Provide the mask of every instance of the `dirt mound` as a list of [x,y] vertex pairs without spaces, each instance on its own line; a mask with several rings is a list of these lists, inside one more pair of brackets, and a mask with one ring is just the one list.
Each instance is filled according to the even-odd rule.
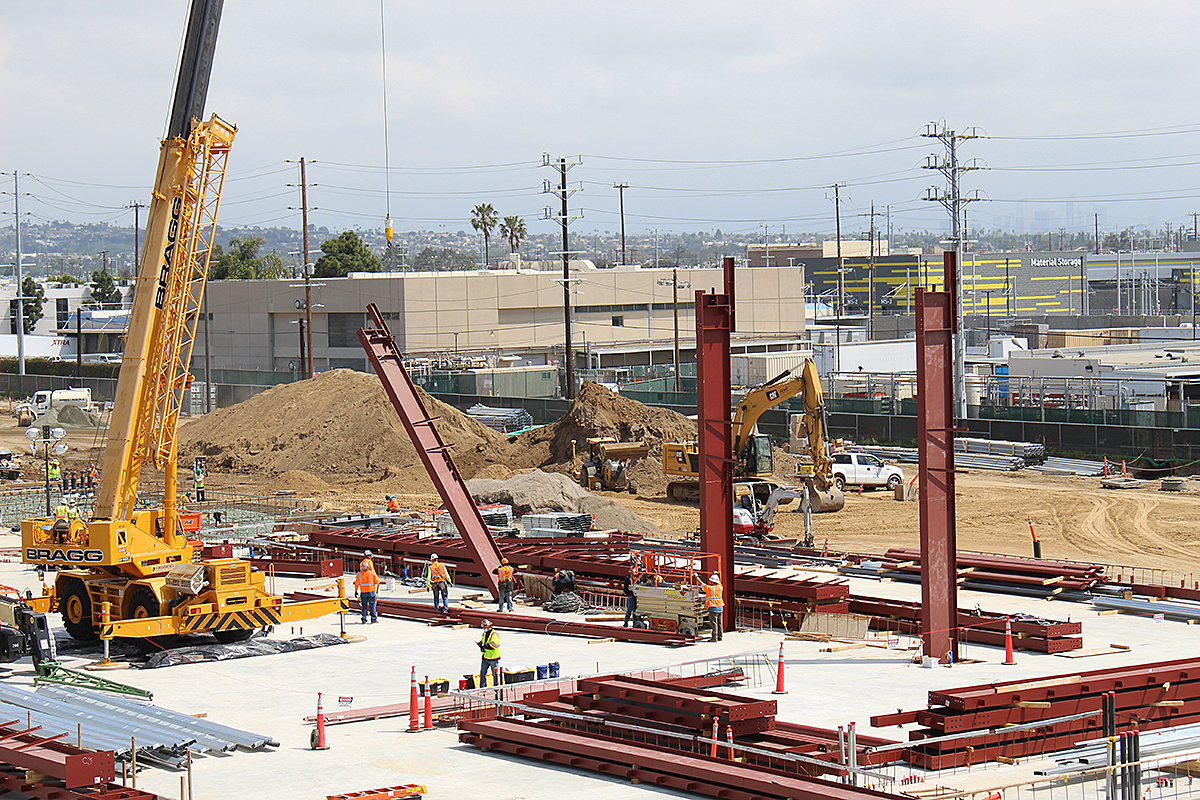
[[640,494],[664,494],[666,483],[661,466],[661,445],[666,442],[695,440],[697,433],[696,423],[685,416],[668,409],[651,407],[617,394],[594,382],[589,381],[584,383],[567,414],[556,423],[522,435],[515,440],[529,465],[553,471],[567,472],[571,469],[572,439],[576,440],[578,448],[583,449],[586,438],[611,436],[621,441],[644,441],[650,448],[650,454],[633,466],[631,473],[638,481]]
[[[277,475],[298,470],[331,482],[393,479],[403,483],[412,492],[433,492],[433,486],[400,419],[376,376],[349,370],[334,370],[305,381],[277,386],[232,407],[214,411],[187,423],[180,431],[180,461],[186,463],[198,456],[206,456],[210,470]],[[508,465],[513,453],[506,437],[417,389],[444,442],[453,445],[452,455],[460,472],[466,479],[492,464]]]
[[291,470],[282,474],[267,484],[266,489],[272,493],[294,492],[298,496],[306,496],[322,495],[330,492],[330,485],[322,479],[306,471],[300,470]]
[[587,491],[563,474],[533,471],[515,476],[505,481],[478,478],[468,482],[468,489],[478,503],[503,503],[512,505],[518,513],[576,512],[594,515],[596,529],[616,529],[635,532],[656,533],[658,528],[625,507]]
[[98,415],[85,410],[81,407],[68,405],[47,411],[38,417],[37,422],[38,426],[44,425],[59,426],[71,428],[98,428],[102,426],[102,420]]

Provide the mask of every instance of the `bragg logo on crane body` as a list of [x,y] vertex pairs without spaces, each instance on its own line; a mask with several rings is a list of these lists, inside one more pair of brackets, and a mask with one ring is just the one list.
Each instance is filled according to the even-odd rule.
[[167,279],[169,274],[179,228],[179,221],[182,205],[182,199],[179,195],[172,200],[171,219],[167,234],[167,245],[164,250],[155,298],[155,307],[160,310],[164,307],[167,290]]
[[26,562],[57,562],[80,563],[98,563],[103,561],[104,555],[101,549],[57,548],[45,548],[27,547],[25,557]]

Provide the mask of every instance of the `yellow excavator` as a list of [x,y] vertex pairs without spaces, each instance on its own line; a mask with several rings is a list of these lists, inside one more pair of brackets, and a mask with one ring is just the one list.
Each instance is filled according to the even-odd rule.
[[[839,511],[844,507],[844,495],[836,486],[825,436],[825,410],[822,391],[815,363],[812,359],[806,359],[797,375],[794,370],[787,371],[748,392],[738,405],[733,416],[732,435],[735,480],[757,478],[769,480],[774,475],[772,446],[769,435],[756,432],[756,424],[764,412],[798,395],[803,395],[807,450],[801,454],[800,476],[808,487],[810,507],[814,513]],[[663,443],[662,458],[664,472],[670,481],[667,488],[667,498],[688,502],[699,502],[699,453],[698,442]]]
[[[199,515],[181,512],[177,505],[178,417],[192,378],[188,371],[212,248],[229,150],[237,129],[214,115],[201,122],[222,0],[193,0],[167,137],[163,140],[112,416],[91,520],[26,519],[21,524],[23,562],[58,571],[55,584],[30,602],[36,611],[59,610],[69,635],[80,640],[117,637],[156,637],[209,632],[224,643],[248,638],[259,628],[348,610],[341,579],[337,597],[290,605],[266,590],[263,573],[253,571],[248,561],[231,558],[202,560],[202,541],[188,537],[199,528]],[[162,507],[144,507],[137,496],[143,467],[164,470]]]

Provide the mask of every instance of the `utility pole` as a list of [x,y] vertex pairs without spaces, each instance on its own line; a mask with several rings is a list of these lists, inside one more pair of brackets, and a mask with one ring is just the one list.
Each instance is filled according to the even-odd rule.
[[127,207],[133,209],[135,213],[134,234],[135,243],[134,264],[133,271],[136,276],[140,270],[140,244],[139,240],[140,224],[139,215],[140,209],[147,206],[137,201],[130,203]]
[[26,375],[26,368],[24,341],[24,316],[23,307],[24,301],[21,236],[21,221],[19,209],[19,179],[18,172],[14,169],[14,216],[16,253],[15,262],[15,273],[17,301],[16,306],[16,331],[18,350],[19,375]]
[[1197,222],[1197,218],[1200,217],[1200,213],[1194,212],[1190,214],[1193,218],[1193,241],[1200,241],[1200,227]]
[[946,149],[946,158],[940,159],[930,155],[924,168],[936,170],[942,173],[948,184],[948,192],[940,192],[935,187],[927,190],[925,200],[941,203],[951,215],[951,238],[957,254],[958,269],[954,288],[958,334],[955,338],[955,383],[956,413],[961,420],[967,417],[967,401],[965,379],[965,331],[963,313],[963,286],[961,266],[963,262],[963,237],[961,228],[962,208],[966,203],[981,199],[977,189],[971,197],[963,197],[960,191],[960,176],[966,171],[982,168],[977,159],[965,165],[959,163],[957,152],[957,142],[978,138],[980,134],[973,127],[960,134],[942,125],[929,123],[923,137],[939,139]]
[[307,361],[305,365],[305,377],[311,379],[314,375],[314,366],[312,332],[311,301],[311,289],[309,263],[309,247],[307,213],[306,174],[306,160],[303,156],[300,160],[301,183],[303,260],[303,271],[305,291],[305,309],[307,345]]
[[618,189],[619,193],[620,210],[621,232],[621,264],[625,266],[628,262],[626,259],[626,245],[625,222],[623,199],[623,192],[629,185],[622,183],[618,183],[613,186]]
[[844,280],[840,226],[840,184],[836,183],[833,186],[835,193],[835,221],[838,291],[835,326],[835,373],[840,371],[840,325],[844,307]]
[[679,330],[679,319],[678,296],[679,285],[677,272],[677,268],[673,270],[672,278],[674,321],[674,350],[675,372],[675,392],[681,392],[680,361]]
[[870,221],[870,258],[868,288],[868,339],[873,340],[874,279],[875,275],[875,211],[874,200],[871,204]]
[[1100,252],[1100,242],[1098,220],[1098,213],[1094,214],[1095,226],[1095,253],[1098,255]]
[[548,206],[544,210],[543,219],[558,219],[561,225],[562,243],[562,280],[564,295],[564,319],[565,339],[564,343],[565,377],[563,396],[569,400],[574,398],[574,360],[572,344],[571,293],[572,280],[569,269],[570,252],[569,247],[569,224],[573,221],[568,215],[568,197],[574,193],[567,188],[567,173],[570,168],[577,165],[578,161],[568,163],[565,158],[552,159],[548,154],[543,154],[542,166],[556,168],[559,173],[559,187],[552,187],[549,181],[543,181],[543,193],[555,194],[561,200],[561,211],[556,216]]
[[107,258],[108,250],[101,250],[102,260],[102,271],[107,272]]
[[770,264],[768,232],[769,226],[764,223],[759,225],[764,229],[764,236],[765,266],[769,268]]

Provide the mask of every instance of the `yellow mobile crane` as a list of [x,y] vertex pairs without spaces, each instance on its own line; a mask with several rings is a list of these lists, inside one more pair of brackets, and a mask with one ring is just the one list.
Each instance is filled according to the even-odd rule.
[[[23,562],[59,569],[53,588],[32,603],[37,611],[59,610],[69,635],[81,641],[113,636],[144,637],[209,632],[224,643],[249,638],[257,628],[349,609],[340,579],[338,597],[291,605],[266,591],[262,572],[253,572],[248,561],[230,558],[202,561],[200,541],[188,540],[176,502],[177,439],[180,405],[193,377],[188,372],[214,237],[229,150],[236,128],[215,116],[201,122],[222,0],[193,0],[167,138],[163,140],[112,416],[92,519],[71,521],[66,530],[47,519],[27,519],[21,523]],[[139,508],[137,493],[142,468],[164,469],[164,494],[161,508]]]
[[[825,411],[822,391],[815,363],[812,359],[806,359],[798,376],[790,370],[748,392],[735,411],[732,424],[734,471],[734,480],[769,479],[773,476],[773,457],[770,436],[756,432],[756,424],[763,413],[797,395],[803,394],[808,445],[801,468],[801,476],[809,488],[810,506],[814,512],[829,512],[842,510],[845,496],[836,486],[825,438]],[[699,498],[699,455],[698,442],[663,443],[662,458],[664,472],[671,481],[667,489],[668,498],[695,503]],[[762,486],[763,499],[772,492],[772,486]]]

